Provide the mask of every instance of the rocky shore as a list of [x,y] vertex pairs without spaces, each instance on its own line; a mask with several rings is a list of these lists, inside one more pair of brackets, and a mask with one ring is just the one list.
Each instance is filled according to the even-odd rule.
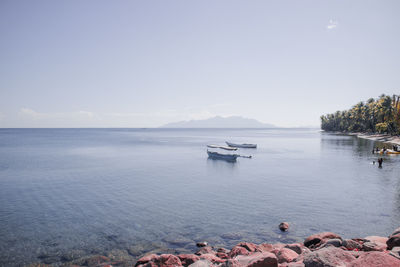
[[[206,242],[201,242],[196,245],[200,248],[193,254],[161,254],[149,253],[141,257],[135,262],[120,261],[99,255],[88,257],[84,261],[64,264],[64,266],[81,266],[100,267],[122,266],[153,267],[157,266],[164,267],[182,266],[199,267],[210,267],[214,266],[225,267],[239,267],[243,266],[254,267],[347,267],[400,267],[400,227],[387,237],[371,236],[361,238],[345,239],[337,234],[330,232],[317,233],[308,237],[301,243],[284,244],[280,243],[271,244],[267,243],[257,244],[246,242],[239,243],[229,250],[221,247],[214,247]],[[35,266],[46,266],[44,265],[31,265]]]

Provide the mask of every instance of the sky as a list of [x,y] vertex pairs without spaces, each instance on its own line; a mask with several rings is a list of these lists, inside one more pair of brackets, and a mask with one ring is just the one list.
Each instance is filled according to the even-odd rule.
[[0,0],[0,127],[156,127],[170,122],[213,117],[237,115],[284,127],[320,126],[320,115],[350,108],[359,101],[385,94],[400,94],[400,1],[338,0],[290,1],[244,0],[188,0],[104,1],[99,0],[41,1]]

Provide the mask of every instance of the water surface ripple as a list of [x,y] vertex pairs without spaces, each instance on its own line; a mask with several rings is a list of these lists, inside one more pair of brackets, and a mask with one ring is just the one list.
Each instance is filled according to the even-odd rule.
[[[334,231],[346,237],[361,237],[369,235],[386,235],[400,225],[400,156],[385,157],[384,166],[381,170],[371,163],[378,157],[371,153],[374,142],[349,136],[322,133],[315,129],[49,129],[0,129],[0,266],[17,266],[45,260],[56,263],[66,260],[65,254],[76,250],[78,255],[106,254],[115,249],[126,251],[139,245],[149,250],[160,247],[174,248],[180,251],[194,251],[194,241],[208,240],[212,245],[230,247],[242,239],[255,242],[292,242],[301,240],[306,236],[317,231]],[[252,159],[239,158],[236,163],[207,159],[206,143],[222,144],[226,141],[258,143],[257,150],[244,149],[239,152],[245,155],[253,155]],[[293,226],[287,234],[281,234],[276,226],[282,221],[289,221]]]

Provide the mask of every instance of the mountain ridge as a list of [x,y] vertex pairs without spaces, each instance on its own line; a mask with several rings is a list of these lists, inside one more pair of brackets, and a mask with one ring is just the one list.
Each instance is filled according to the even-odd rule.
[[272,124],[264,123],[254,119],[246,118],[239,116],[230,116],[228,117],[216,116],[207,119],[199,120],[180,121],[176,122],[168,123],[164,125],[160,126],[160,128],[275,128],[276,126]]

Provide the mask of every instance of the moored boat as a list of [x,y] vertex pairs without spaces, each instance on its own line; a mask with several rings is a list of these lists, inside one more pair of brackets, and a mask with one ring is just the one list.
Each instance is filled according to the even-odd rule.
[[218,159],[220,159],[228,161],[236,161],[237,157],[241,156],[237,154],[224,154],[207,150],[207,155],[208,153],[209,158]]
[[234,147],[224,146],[217,145],[211,144],[209,145],[207,145],[207,147],[212,148],[218,148],[231,151],[235,151],[239,148]]
[[386,151],[382,150],[378,153],[383,154],[400,154],[400,151],[396,151],[391,149],[387,149],[385,150]]
[[245,148],[257,148],[257,144],[245,144],[247,143],[241,144],[237,144],[229,142],[226,141],[226,144],[230,147]]

